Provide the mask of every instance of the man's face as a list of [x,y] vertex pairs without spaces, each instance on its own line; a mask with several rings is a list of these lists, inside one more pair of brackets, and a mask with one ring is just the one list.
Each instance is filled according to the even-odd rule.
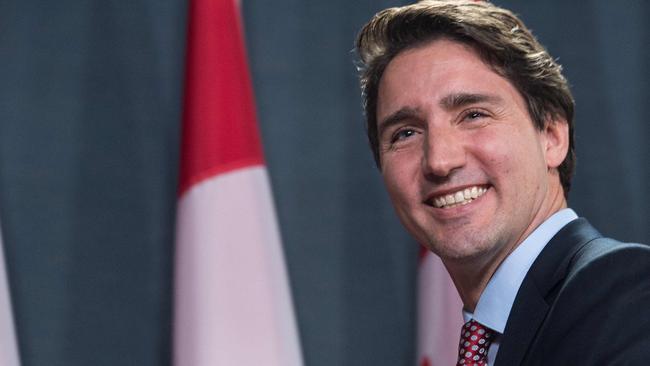
[[534,126],[522,97],[510,82],[493,71],[467,46],[448,40],[439,40],[398,54],[387,66],[379,86],[377,113],[379,145],[382,175],[400,220],[417,240],[448,262],[475,259],[488,262],[502,260],[520,241],[553,212],[549,212],[561,189],[555,168],[560,164],[564,157],[558,149],[557,131],[539,131]]

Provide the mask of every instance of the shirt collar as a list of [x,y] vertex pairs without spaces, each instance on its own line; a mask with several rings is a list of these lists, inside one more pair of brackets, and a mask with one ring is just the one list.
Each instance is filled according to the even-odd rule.
[[566,208],[555,213],[533,231],[499,266],[481,295],[473,314],[463,310],[463,315],[465,322],[473,319],[499,333],[503,333],[510,312],[519,288],[532,264],[542,250],[555,234],[567,224],[578,217],[572,209]]

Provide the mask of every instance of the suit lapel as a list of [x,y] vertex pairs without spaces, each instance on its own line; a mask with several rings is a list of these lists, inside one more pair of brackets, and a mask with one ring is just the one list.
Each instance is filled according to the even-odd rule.
[[495,366],[521,365],[547,313],[556,293],[555,289],[566,276],[571,260],[577,251],[588,242],[601,235],[584,219],[580,218],[569,223],[551,239],[534,262],[522,283],[513,304],[500,344]]

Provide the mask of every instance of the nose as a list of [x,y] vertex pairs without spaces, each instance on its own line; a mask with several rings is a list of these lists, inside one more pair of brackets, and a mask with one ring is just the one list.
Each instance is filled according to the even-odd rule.
[[466,153],[462,138],[457,131],[449,128],[428,129],[425,143],[423,145],[424,150],[423,155],[423,165],[422,169],[426,177],[437,178],[442,178],[447,177],[454,171],[462,167],[466,164]]

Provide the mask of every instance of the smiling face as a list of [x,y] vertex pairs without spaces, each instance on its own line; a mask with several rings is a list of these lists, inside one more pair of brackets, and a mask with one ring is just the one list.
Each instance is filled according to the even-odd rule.
[[496,266],[531,232],[550,215],[566,205],[556,169],[566,155],[568,130],[565,122],[550,121],[542,132],[536,129],[529,115],[524,99],[510,82],[496,73],[477,56],[473,49],[457,42],[443,39],[401,52],[387,66],[379,86],[377,109],[378,133],[382,176],[399,218],[416,240],[440,256],[446,264],[471,262]]

